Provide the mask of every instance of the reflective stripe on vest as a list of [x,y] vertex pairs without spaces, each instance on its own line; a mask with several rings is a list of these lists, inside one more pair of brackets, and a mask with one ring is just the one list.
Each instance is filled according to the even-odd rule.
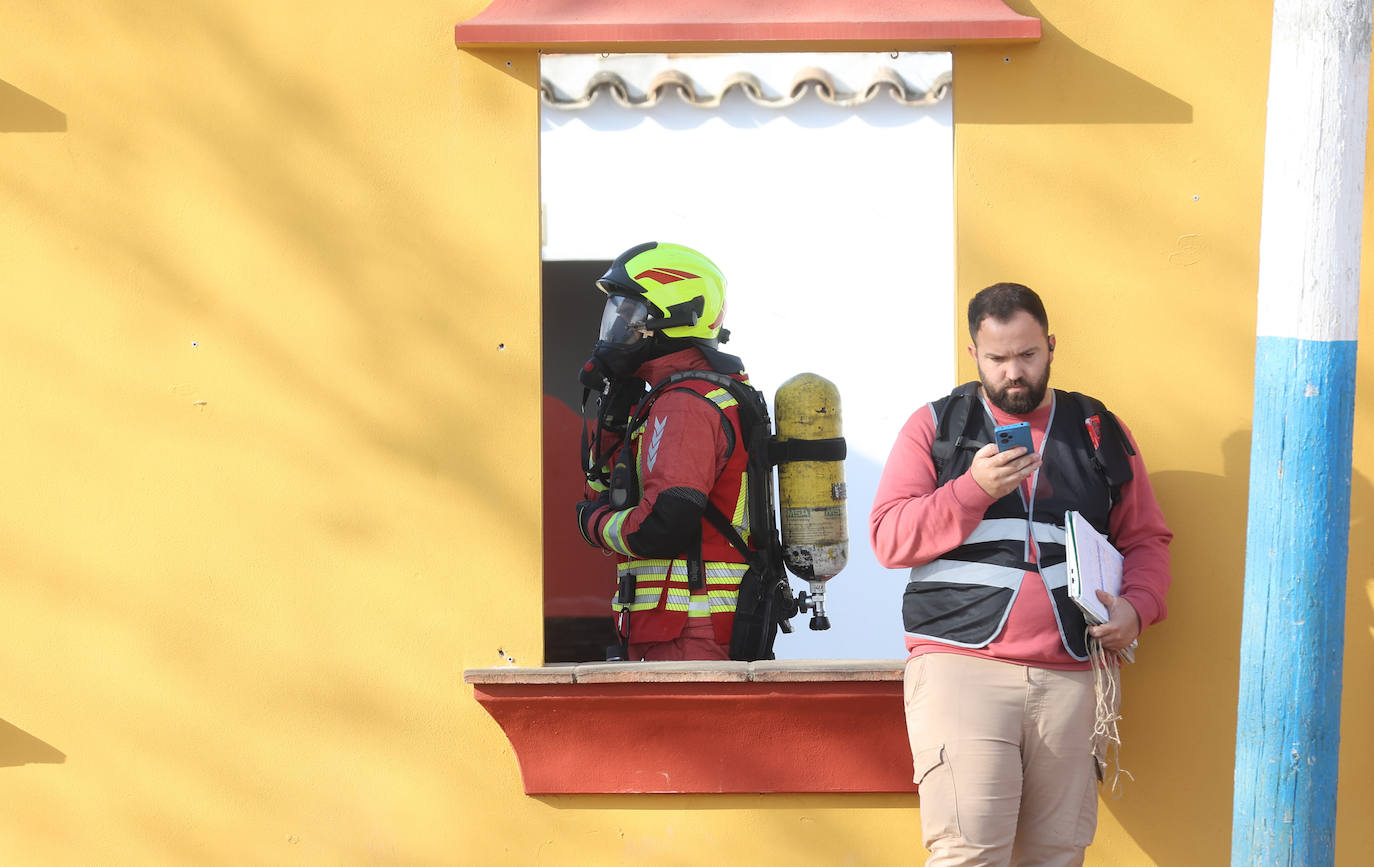
[[711,561],[704,562],[706,587],[694,594],[688,587],[687,562],[683,560],[649,559],[630,561],[618,564],[618,574],[633,573],[635,577],[635,600],[628,605],[613,602],[615,610],[642,611],[656,609],[662,600],[664,611],[686,611],[690,617],[733,612],[737,604],[739,583],[749,566],[745,564]]

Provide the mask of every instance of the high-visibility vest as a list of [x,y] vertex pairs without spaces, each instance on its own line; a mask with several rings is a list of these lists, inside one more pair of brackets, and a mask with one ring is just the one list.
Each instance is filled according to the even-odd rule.
[[[1053,603],[1061,641],[1071,658],[1086,660],[1085,619],[1068,595],[1063,518],[1069,509],[1078,511],[1100,532],[1106,536],[1114,491],[1096,465],[1081,433],[1086,419],[1079,401],[1058,390],[1041,452],[1043,459],[1028,506],[1022,486],[997,501],[985,511],[984,518],[960,546],[933,561],[912,568],[903,600],[903,622],[907,635],[970,648],[985,647],[1001,633],[1026,573],[1037,573]],[[982,418],[969,426],[980,441],[992,441],[995,421],[978,403],[973,410]],[[953,453],[947,477],[956,478],[972,465],[973,452],[965,449]],[[938,423],[948,397],[931,405]]]

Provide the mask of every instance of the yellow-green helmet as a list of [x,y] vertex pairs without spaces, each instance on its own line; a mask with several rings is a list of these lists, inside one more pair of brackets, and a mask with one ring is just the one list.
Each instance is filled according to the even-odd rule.
[[718,267],[700,252],[678,244],[650,242],[630,248],[615,259],[610,269],[595,284],[608,296],[622,296],[643,301],[648,305],[650,316],[642,325],[643,329],[671,339],[692,338],[715,346],[723,324],[726,280]]

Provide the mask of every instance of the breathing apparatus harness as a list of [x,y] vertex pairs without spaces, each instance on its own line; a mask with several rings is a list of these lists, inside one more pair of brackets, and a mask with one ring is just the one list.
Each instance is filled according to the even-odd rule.
[[[608,495],[613,488],[612,479],[617,473],[611,462],[623,442],[628,440],[630,418],[634,408],[644,396],[647,385],[642,379],[611,380],[597,399],[597,411],[595,421],[587,418],[587,404],[590,397],[590,389],[584,389],[582,408],[584,420],[580,444],[584,474],[592,489]],[[615,437],[610,446],[603,446],[603,434],[610,432]],[[625,508],[623,502],[618,505],[612,502],[618,508]]]

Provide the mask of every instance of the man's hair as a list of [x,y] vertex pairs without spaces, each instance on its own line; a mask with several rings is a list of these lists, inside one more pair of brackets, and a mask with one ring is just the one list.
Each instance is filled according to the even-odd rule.
[[1035,318],[1048,334],[1048,318],[1042,301],[1034,291],[1020,283],[1000,282],[987,287],[974,296],[968,306],[968,321],[970,337],[976,341],[976,334],[983,319],[990,317],[1000,322],[1008,322],[1018,311],[1025,311]]

